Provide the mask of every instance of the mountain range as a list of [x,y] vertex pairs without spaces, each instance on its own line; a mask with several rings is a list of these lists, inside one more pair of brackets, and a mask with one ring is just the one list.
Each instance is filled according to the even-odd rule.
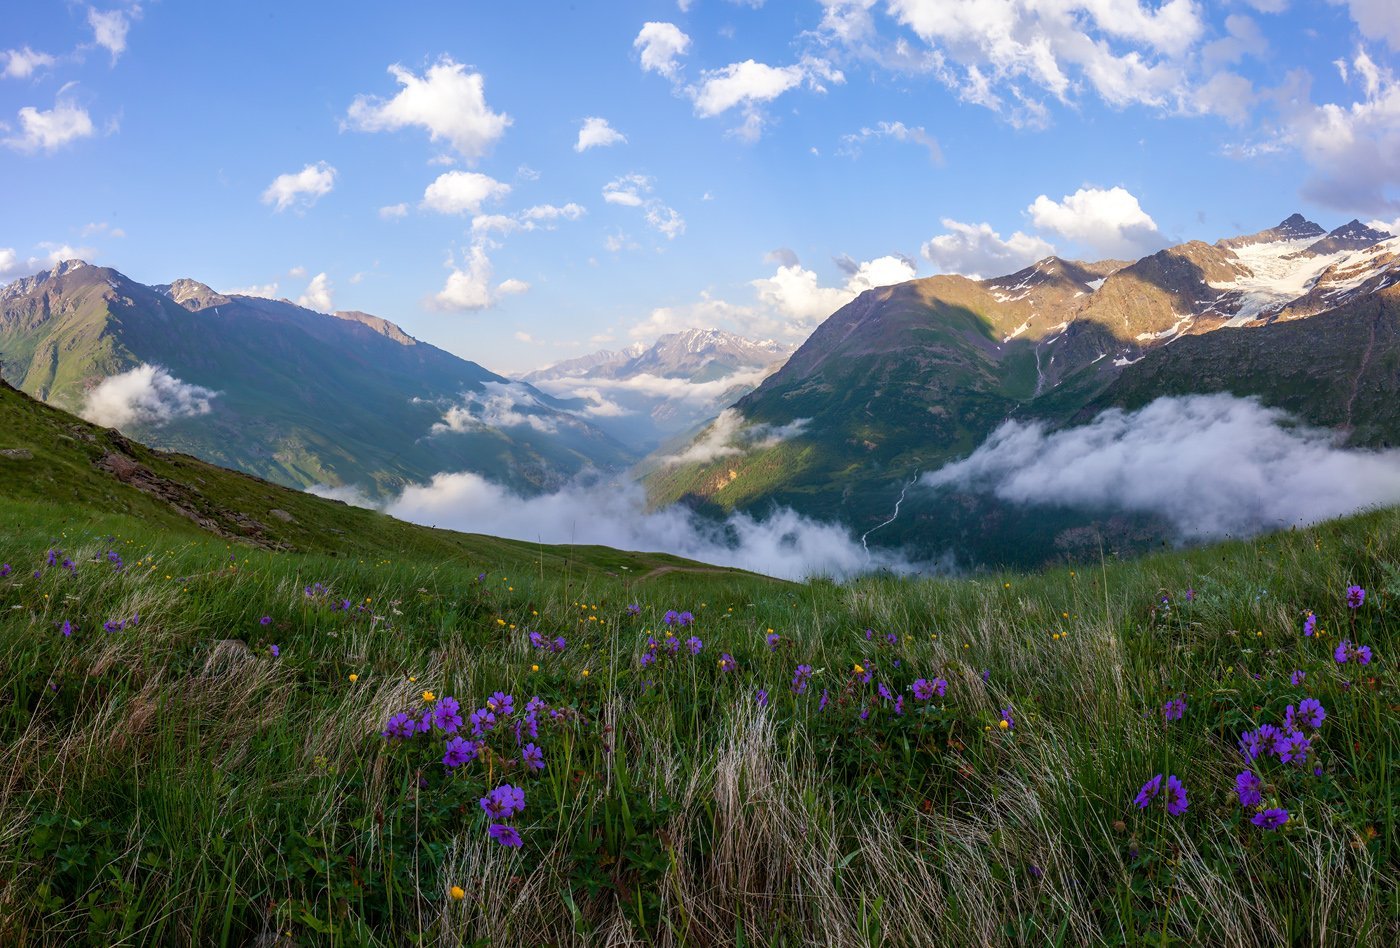
[[698,435],[682,457],[700,459],[658,467],[646,479],[653,504],[681,501],[718,513],[741,510],[761,515],[776,505],[849,524],[858,534],[881,526],[871,541],[934,553],[951,549],[971,561],[1028,563],[1072,552],[1072,538],[1112,533],[1122,547],[1161,539],[1161,524],[1120,518],[1056,509],[1011,510],[979,491],[911,491],[896,522],[885,524],[915,477],[972,452],[1007,419],[1037,419],[1056,427],[1088,422],[1109,408],[1135,409],[1163,395],[1227,392],[1285,409],[1309,424],[1336,429],[1339,440],[1354,447],[1400,445],[1400,240],[1354,220],[1330,232],[1296,214],[1270,229],[1209,244],[1191,241],[1133,261],[1077,262],[1050,257],[1015,273],[982,281],[946,274],[867,291],[824,321],[783,367],[734,405],[739,429],[792,432],[787,438],[740,438],[718,452],[698,450],[737,430],[734,415]]
[[528,373],[522,379],[562,399],[569,399],[593,424],[632,447],[649,451],[676,435],[691,432],[748,393],[783,364],[795,348],[771,340],[757,341],[718,329],[691,329],[662,336],[650,345],[638,343],[619,351],[603,350]]
[[221,293],[188,278],[157,286],[142,285],[115,270],[74,260],[0,288],[0,376],[24,392],[162,448],[186,453],[293,487],[353,488],[372,497],[388,495],[442,471],[472,471],[526,493],[551,489],[585,468],[615,469],[626,466],[636,455],[550,395],[416,339],[388,320],[360,312],[321,313],[281,300]]

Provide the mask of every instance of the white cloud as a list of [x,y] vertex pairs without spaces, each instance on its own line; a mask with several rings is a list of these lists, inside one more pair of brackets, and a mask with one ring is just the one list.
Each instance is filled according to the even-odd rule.
[[947,233],[932,238],[922,246],[922,254],[942,272],[960,274],[974,279],[1013,272],[1056,252],[1054,246],[1041,238],[1016,231],[1006,240],[987,223],[969,224],[945,217],[941,222]]
[[561,206],[546,204],[533,206],[520,213],[520,219],[529,224],[551,223],[560,220],[575,221],[586,213],[586,209],[576,203],[571,202]]
[[516,279],[509,279],[493,286],[493,267],[487,252],[487,241],[477,240],[472,244],[460,266],[453,257],[449,257],[446,265],[451,271],[442,290],[428,302],[433,308],[452,311],[472,311],[486,309],[496,304],[502,296],[527,292],[529,284]]
[[21,49],[11,49],[3,52],[5,67],[2,74],[6,77],[22,79],[30,76],[38,69],[51,66],[56,62],[55,57],[46,53],[33,50],[27,45]]
[[750,59],[703,73],[699,85],[687,90],[695,104],[696,114],[702,117],[714,117],[734,108],[740,108],[745,117],[744,124],[734,131],[737,136],[750,142],[757,139],[766,120],[759,107],[805,82],[816,91],[825,92],[823,81],[844,83],[844,75],[823,59],[808,57],[795,65],[776,67]]
[[289,277],[290,276],[299,278],[306,275],[306,267],[298,265],[292,267],[288,272]]
[[1361,98],[1348,104],[1329,103],[1318,105],[1305,101],[1288,111],[1285,140],[1296,147],[1315,174],[1304,186],[1304,196],[1343,211],[1376,214],[1400,210],[1400,199],[1396,193],[1400,185],[1400,83],[1390,69],[1380,66],[1361,48],[1350,63],[1349,80],[1361,87]]
[[1160,248],[1165,242],[1154,221],[1141,207],[1136,197],[1120,186],[1109,189],[1082,188],[1058,203],[1041,194],[1027,210],[1038,228],[1055,232],[1069,239],[1078,241],[1104,256],[1134,258]]
[[0,279],[7,279],[22,272],[22,267],[15,248],[0,248]]
[[275,205],[274,210],[279,213],[289,207],[310,208],[321,197],[333,190],[337,170],[322,160],[314,164],[308,164],[300,172],[278,175],[261,196],[262,203]]
[[685,222],[674,208],[662,205],[658,202],[650,204],[645,215],[646,224],[664,235],[669,241],[685,231]]
[[584,121],[573,149],[580,153],[590,148],[610,146],[616,144],[624,144],[628,141],[623,134],[612,128],[606,119],[601,117],[588,117]]
[[668,78],[675,78],[680,67],[678,59],[686,54],[691,42],[690,37],[673,24],[666,22],[646,22],[632,44],[639,51],[641,65],[644,71],[656,72]]
[[378,216],[384,220],[394,220],[401,219],[407,216],[408,212],[408,206],[405,202],[397,204],[381,207],[378,212]]
[[40,243],[36,246],[47,253],[41,258],[31,257],[27,263],[31,270],[41,267],[50,268],[69,260],[78,260],[91,261],[98,254],[94,248],[82,246],[76,247],[66,244],[59,244],[45,241]]
[[1400,50],[1400,6],[1393,0],[1328,0],[1334,5],[1346,5],[1361,34],[1368,39],[1384,40],[1393,50]]
[[589,408],[584,412],[591,415],[625,414],[626,410],[608,400],[604,393],[641,395],[653,399],[684,402],[697,405],[709,404],[735,388],[755,386],[771,373],[768,367],[739,370],[722,377],[697,383],[685,378],[670,378],[647,373],[641,373],[623,378],[579,378],[569,377],[541,380],[533,383],[539,389],[561,398],[579,397],[588,399],[599,406],[612,405],[611,409]]
[[929,152],[930,161],[937,166],[943,164],[943,155],[939,142],[922,127],[909,127],[898,121],[892,122],[880,121],[873,127],[863,127],[856,133],[847,134],[842,137],[846,153],[854,157],[859,155],[859,145],[872,138],[888,138],[896,141],[913,143],[921,146]]
[[695,441],[680,453],[662,458],[661,463],[666,466],[707,463],[722,457],[739,456],[755,450],[771,447],[794,436],[800,435],[810,422],[809,418],[800,418],[782,426],[750,423],[736,408],[725,408]]
[[444,414],[441,421],[432,426],[430,434],[465,433],[485,428],[500,429],[519,427],[528,427],[540,433],[557,434],[561,421],[568,422],[554,413],[545,414],[547,408],[527,387],[519,383],[484,382],[482,392],[464,392],[460,404],[451,406]]
[[652,190],[651,180],[646,176],[638,174],[628,174],[605,184],[602,191],[605,202],[625,206],[641,206],[644,202],[644,195]]
[[356,487],[345,485],[336,485],[316,484],[305,488],[305,492],[315,496],[344,503],[348,505],[368,509],[375,509],[375,504],[362,490]]
[[510,193],[512,187],[486,175],[474,172],[452,171],[439,176],[425,189],[422,207],[446,214],[477,213],[484,202],[491,200],[499,200]]
[[71,101],[63,98],[61,92],[52,110],[42,110],[28,105],[20,109],[18,115],[21,128],[21,135],[4,139],[5,144],[19,151],[31,152],[38,151],[52,152],[72,141],[94,135],[94,127],[88,112]]
[[1336,448],[1334,433],[1293,426],[1285,412],[1225,394],[1158,399],[1137,412],[1107,411],[1085,426],[1049,432],[1041,423],[1005,422],[969,457],[923,477],[924,484],[986,490],[1009,502],[1140,512],[1164,516],[1186,539],[1217,539],[1318,522],[1370,507],[1400,503],[1400,452],[1349,451]]
[[140,6],[133,6],[129,11],[119,9],[103,12],[92,7],[88,8],[88,22],[94,33],[94,40],[97,45],[109,50],[114,64],[126,48],[131,16],[139,15]]
[[231,289],[224,291],[225,295],[233,296],[239,295],[269,299],[280,299],[279,284],[276,280],[270,283]]
[[327,274],[323,272],[314,275],[303,294],[297,298],[297,305],[320,312],[327,313],[334,311],[332,294],[333,290]]
[[134,426],[159,426],[178,419],[208,414],[212,411],[211,401],[218,393],[209,389],[181,381],[159,365],[143,363],[133,369],[104,379],[88,394],[80,415],[91,422],[106,427],[129,429]]
[[802,334],[868,289],[907,281],[916,277],[916,268],[903,257],[886,256],[855,265],[843,287],[821,287],[817,274],[796,264],[778,267],[773,276],[751,281],[760,301],[792,321],[791,331]]
[[100,234],[115,238],[122,238],[126,237],[125,231],[120,228],[114,228],[107,222],[94,222],[84,225],[80,230],[80,236],[84,237],[88,237]]
[[367,96],[356,97],[347,114],[347,126],[364,131],[396,130],[412,125],[428,129],[431,141],[446,140],[469,164],[481,158],[502,135],[512,121],[508,115],[491,111],[484,98],[484,77],[479,73],[468,73],[465,66],[445,57],[433,66],[421,78],[396,63],[387,70],[403,88],[389,101]]
[[881,568],[909,571],[911,567],[900,557],[882,553],[868,555],[844,526],[809,520],[783,507],[761,521],[739,513],[720,523],[707,521],[678,505],[649,512],[643,490],[635,484],[581,479],[552,494],[523,498],[471,472],[438,474],[427,484],[411,486],[385,508],[389,514],[412,522],[536,542],[563,544],[598,544],[626,550],[663,551],[709,563],[728,565],[790,579],[824,576],[842,578]]

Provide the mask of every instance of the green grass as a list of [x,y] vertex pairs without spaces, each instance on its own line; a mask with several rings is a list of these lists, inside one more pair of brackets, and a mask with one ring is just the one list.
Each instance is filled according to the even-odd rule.
[[[344,535],[301,510],[318,545],[287,553],[225,541],[145,511],[98,513],[85,500],[41,503],[6,493],[0,504],[0,561],[13,564],[0,597],[0,942],[8,944],[546,944],[620,942],[787,944],[1394,944],[1399,936],[1396,647],[1400,645],[1400,514],[1390,511],[1263,539],[1079,570],[947,580],[788,584],[732,572],[657,572],[654,559],[593,551],[580,555],[402,528],[343,507]],[[486,758],[446,772],[440,734],[389,744],[378,733],[392,713],[425,708],[422,691],[460,698],[464,715],[498,690],[563,711],[539,729],[547,770],[523,773],[504,725]],[[1268,797],[1293,813],[1284,831],[1260,831],[1233,799],[1237,736],[1311,694],[1329,713],[1315,746],[1321,777],[1270,761]],[[643,669],[638,662],[667,609],[692,610],[704,649]],[[503,781],[525,787],[519,851],[496,845],[477,799]],[[1156,772],[1179,774],[1191,797],[1184,817],[1133,808],[1136,790]],[[1343,635],[1371,644],[1377,660],[1364,669],[1336,665],[1329,653]],[[924,706],[904,692],[916,677],[947,679],[947,697]],[[528,629],[569,639],[563,653],[533,651]],[[1354,581],[1370,591],[1354,622],[1341,594]],[[1186,718],[1165,726],[1160,704],[1184,692]],[[872,690],[882,681],[907,698],[899,717]],[[789,692],[794,666],[815,669],[807,695]],[[76,574],[43,563],[51,546],[75,560]],[[1302,616],[1315,609],[1327,636],[1303,638]],[[105,633],[102,623],[140,613],[137,626]],[[875,672],[868,686],[852,675],[856,663]],[[716,667],[726,651],[739,663],[731,674]],[[1016,727],[998,727],[1008,705]]]

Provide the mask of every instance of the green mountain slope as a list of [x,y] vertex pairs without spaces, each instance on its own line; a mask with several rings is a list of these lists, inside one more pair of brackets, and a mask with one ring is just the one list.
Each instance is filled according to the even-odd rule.
[[159,447],[180,450],[288,485],[354,485],[372,495],[390,492],[443,471],[472,471],[526,492],[554,486],[586,466],[618,467],[631,458],[621,445],[564,410],[553,398],[414,339],[388,321],[359,313],[321,314],[281,301],[220,294],[186,279],[164,287],[145,287],[110,269],[69,262],[47,273],[13,283],[0,294],[0,365],[5,379],[30,394],[71,411],[83,411],[101,381],[144,364],[159,365],[182,384],[214,391],[205,414],[166,412],[166,418],[137,418],[123,425],[128,434]]

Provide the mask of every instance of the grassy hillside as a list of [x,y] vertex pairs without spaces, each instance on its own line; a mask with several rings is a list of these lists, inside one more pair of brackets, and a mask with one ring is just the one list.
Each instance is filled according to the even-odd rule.
[[[0,741],[0,942],[7,944],[955,944],[1396,944],[1400,914],[1400,695],[1392,663],[1400,637],[1400,516],[1392,510],[1269,538],[1082,570],[945,580],[794,584],[593,550],[582,555],[428,531],[311,498],[294,509],[290,493],[180,459],[162,458],[79,429],[76,441],[30,442],[29,476],[0,479]],[[258,489],[294,515],[251,544],[202,531],[149,496],[92,473],[91,453],[117,447],[173,482],[210,490],[209,510],[248,512]],[[1289,705],[1308,746],[1304,763],[1266,753],[1248,765],[1237,744],[1261,724],[1284,725]],[[1178,777],[1188,797],[1185,813],[1133,802],[1153,775]],[[504,784],[523,789],[524,811],[491,817],[479,801]],[[469,715],[494,704],[495,721],[470,761],[456,738],[473,739]],[[429,715],[430,729],[404,739],[381,734],[398,714]],[[1241,805],[1235,782],[1247,765],[1260,779],[1260,800]],[[1334,660],[1341,639],[1370,647],[1368,664]],[[1254,825],[1274,808],[1289,812],[1280,828]],[[693,624],[665,624],[670,610],[693,613]],[[1345,597],[1352,583],[1368,591],[1354,610]]]

